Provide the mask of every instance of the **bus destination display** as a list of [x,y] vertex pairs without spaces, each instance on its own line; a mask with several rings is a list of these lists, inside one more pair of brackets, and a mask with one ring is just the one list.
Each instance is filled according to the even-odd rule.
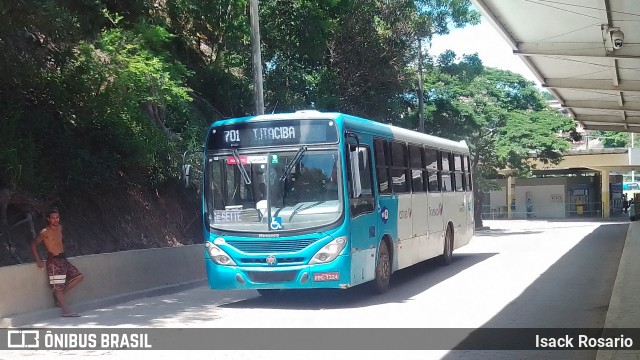
[[337,143],[337,130],[334,122],[330,120],[285,120],[281,121],[262,122],[227,125],[214,128],[207,147],[209,150],[230,148],[245,147],[280,146],[285,145],[310,144],[333,143]]

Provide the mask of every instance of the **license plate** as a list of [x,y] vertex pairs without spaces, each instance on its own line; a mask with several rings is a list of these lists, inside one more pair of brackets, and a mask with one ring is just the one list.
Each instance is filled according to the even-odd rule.
[[313,275],[314,281],[318,282],[339,280],[339,272],[324,272],[322,273],[314,273]]

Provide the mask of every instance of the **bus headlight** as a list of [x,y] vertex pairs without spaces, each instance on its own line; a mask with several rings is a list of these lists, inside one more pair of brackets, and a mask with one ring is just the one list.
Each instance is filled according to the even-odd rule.
[[314,264],[318,264],[327,263],[333,261],[342,251],[345,247],[347,241],[346,237],[338,237],[330,242],[318,251],[312,258],[309,263],[310,265]]
[[220,265],[236,265],[236,263],[231,259],[229,255],[217,246],[212,243],[208,241],[205,243],[205,247],[209,255],[214,262]]

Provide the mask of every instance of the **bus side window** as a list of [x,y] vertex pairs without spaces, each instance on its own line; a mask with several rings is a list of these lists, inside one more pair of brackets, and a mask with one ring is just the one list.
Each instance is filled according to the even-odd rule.
[[349,197],[349,201],[352,217],[355,217],[361,214],[373,212],[375,203],[372,188],[372,175],[371,154],[369,146],[360,145],[349,150]]
[[386,141],[382,139],[374,139],[374,147],[376,170],[377,177],[378,183],[378,190],[380,194],[391,194],[391,188],[389,182],[390,175],[389,174],[389,169],[390,161],[389,156],[388,145]]
[[409,193],[410,191],[408,178],[409,170],[407,162],[407,147],[405,143],[393,141],[391,144],[391,169],[392,187],[394,193]]
[[449,192],[453,191],[452,185],[450,159],[451,153],[443,151],[441,153],[441,160],[439,166],[440,171],[441,169],[441,174],[442,192]]
[[455,191],[460,192],[465,192],[465,185],[463,181],[463,159],[462,155],[454,154],[453,157],[454,157],[453,161],[454,165],[454,181]]
[[424,172],[425,167],[423,159],[423,148],[413,145],[409,145],[410,165],[411,171],[412,187],[414,193],[426,191],[426,184],[423,184],[425,176]]
[[439,162],[438,159],[438,153],[435,149],[425,148],[425,166],[427,171],[428,191],[431,192],[440,192],[440,183],[438,167]]

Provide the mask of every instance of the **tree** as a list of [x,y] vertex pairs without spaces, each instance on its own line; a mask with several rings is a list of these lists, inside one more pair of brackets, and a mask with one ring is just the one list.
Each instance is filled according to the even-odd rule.
[[592,134],[601,141],[605,148],[617,148],[628,147],[630,144],[630,134],[625,132],[599,131],[594,131]]
[[569,142],[557,134],[573,130],[575,126],[571,119],[548,107],[540,91],[536,89],[533,83],[512,72],[490,68],[484,68],[476,55],[466,56],[456,63],[451,53],[445,53],[439,59],[426,80],[425,88],[430,90],[426,93],[425,102],[429,111],[427,118],[427,130],[437,135],[460,140],[466,140],[470,147],[472,167],[475,177],[474,182],[475,214],[476,226],[482,227],[481,208],[484,193],[496,185],[490,180],[498,177],[498,170],[509,168],[520,174],[528,174],[531,169],[528,159],[533,156],[544,162],[559,162],[563,152],[571,147]]
[[270,20],[261,23],[263,28],[265,75],[266,108],[284,111],[306,108],[345,112],[385,122],[398,124],[407,107],[411,106],[411,96],[406,95],[414,92],[417,78],[412,66],[417,56],[417,38],[447,33],[452,26],[460,27],[479,21],[479,14],[471,8],[469,0],[408,0],[392,1],[370,0],[323,0],[319,1],[297,0],[286,2],[269,0],[261,3],[261,16]]

